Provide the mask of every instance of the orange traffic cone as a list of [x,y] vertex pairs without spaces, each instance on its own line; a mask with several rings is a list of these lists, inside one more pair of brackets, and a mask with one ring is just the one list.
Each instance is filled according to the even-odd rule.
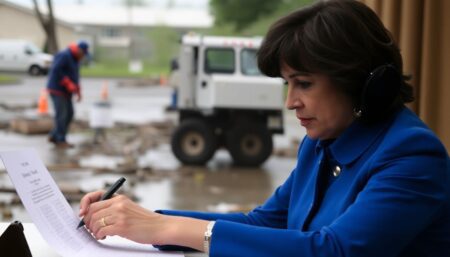
[[160,77],[160,85],[162,86],[166,86],[167,84],[167,78],[166,76],[161,74]]
[[38,114],[39,114],[43,115],[48,114],[48,103],[47,92],[45,89],[41,89],[41,90],[38,103]]
[[104,80],[101,92],[101,100],[106,101],[107,101],[109,96],[108,89],[108,83],[109,82],[105,81]]

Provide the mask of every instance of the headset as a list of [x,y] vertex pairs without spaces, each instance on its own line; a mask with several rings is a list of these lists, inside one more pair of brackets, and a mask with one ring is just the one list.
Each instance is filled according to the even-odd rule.
[[358,111],[361,117],[371,117],[371,119],[376,119],[386,115],[386,112],[392,112],[397,106],[397,101],[403,81],[402,75],[394,65],[390,64],[384,64],[374,69],[369,75],[362,90]]

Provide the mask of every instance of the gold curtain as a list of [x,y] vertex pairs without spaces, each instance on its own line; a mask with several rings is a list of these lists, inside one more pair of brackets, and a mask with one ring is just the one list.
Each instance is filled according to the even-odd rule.
[[391,32],[398,43],[403,56],[404,64],[404,73],[412,75],[411,83],[414,87],[416,100],[408,106],[417,113],[421,118],[439,137],[445,145],[448,153],[450,146],[450,0],[361,0],[377,13],[385,25]]

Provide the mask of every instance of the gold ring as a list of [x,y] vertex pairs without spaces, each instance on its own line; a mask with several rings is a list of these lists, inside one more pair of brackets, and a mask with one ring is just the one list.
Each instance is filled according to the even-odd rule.
[[107,225],[105,221],[105,217],[102,217],[100,221],[101,225],[104,227],[108,226]]

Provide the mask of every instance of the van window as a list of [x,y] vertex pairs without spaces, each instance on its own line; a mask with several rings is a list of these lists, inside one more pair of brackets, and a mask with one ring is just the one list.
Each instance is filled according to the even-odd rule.
[[240,56],[241,60],[241,70],[242,74],[246,75],[255,76],[261,75],[261,73],[257,65],[257,59],[256,54],[257,56],[257,50],[255,49],[243,49]]
[[234,50],[230,48],[231,49],[221,48],[210,48],[205,51],[205,73],[209,74],[212,73],[234,73],[235,69],[235,57]]
[[33,54],[42,53],[42,50],[37,47],[36,45],[29,43],[30,44],[26,44],[25,48],[25,52],[28,53]]

